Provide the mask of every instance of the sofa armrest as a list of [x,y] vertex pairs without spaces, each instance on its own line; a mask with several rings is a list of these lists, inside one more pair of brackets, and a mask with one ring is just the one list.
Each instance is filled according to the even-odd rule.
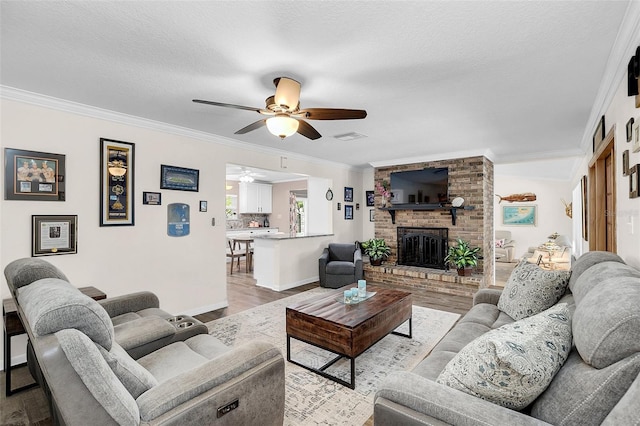
[[484,288],[486,289],[481,289],[477,292],[475,294],[473,298],[473,306],[482,303],[486,303],[490,304],[497,305],[501,294],[502,294],[502,290],[498,289],[488,289]]
[[284,359],[277,347],[268,343],[256,341],[235,348],[195,368],[163,382],[144,393],[136,400],[143,421],[155,420],[161,423],[160,416],[170,418],[175,421],[182,416],[193,424],[197,424],[200,418],[200,424],[211,424],[216,418],[216,409],[239,399],[238,407],[233,412],[234,424],[282,424],[284,412]]
[[376,393],[374,405],[374,417],[376,425],[420,424],[482,425],[505,425],[509,424],[522,426],[537,425],[547,425],[547,423],[516,411],[500,406],[430,380],[409,372],[402,371],[391,374],[382,384]]
[[320,283],[324,283],[326,280],[326,268],[327,264],[329,261],[329,253],[328,248],[324,248],[323,252],[319,258],[319,279]]
[[98,302],[107,312],[111,318],[130,312],[136,312],[144,309],[153,308],[159,308],[159,299],[153,292],[144,291],[100,300]]
[[362,257],[362,253],[360,249],[359,248],[355,250],[354,255],[355,277],[355,281],[357,282],[359,280],[363,279],[363,272]]

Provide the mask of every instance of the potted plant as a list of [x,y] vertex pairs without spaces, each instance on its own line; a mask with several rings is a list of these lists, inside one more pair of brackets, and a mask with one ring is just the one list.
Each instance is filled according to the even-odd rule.
[[445,263],[451,266],[455,266],[459,276],[466,276],[471,275],[472,267],[477,266],[478,262],[478,252],[480,251],[480,247],[471,248],[469,243],[459,238],[458,237],[456,246],[449,246],[447,255],[444,259]]
[[387,259],[391,252],[390,247],[386,243],[384,239],[380,238],[378,239],[374,238],[367,241],[361,243],[364,254],[369,256],[371,264],[375,266],[381,265],[382,261]]

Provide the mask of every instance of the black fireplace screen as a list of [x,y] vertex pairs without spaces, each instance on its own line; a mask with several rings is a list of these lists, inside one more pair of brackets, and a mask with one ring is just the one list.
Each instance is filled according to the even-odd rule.
[[429,228],[397,227],[398,259],[397,263],[400,265],[415,266],[428,268],[447,269],[444,260],[448,250],[448,228]]

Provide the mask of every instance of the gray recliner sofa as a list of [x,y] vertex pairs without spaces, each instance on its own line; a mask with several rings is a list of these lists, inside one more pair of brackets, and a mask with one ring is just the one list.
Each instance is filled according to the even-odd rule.
[[[470,343],[484,334],[515,323],[514,319],[498,308],[501,290],[482,289],[474,296],[474,306],[437,345],[428,356],[411,371],[393,372],[381,385],[377,391],[374,404],[374,424],[379,425],[580,425],[605,425],[612,426],[640,424],[640,314],[640,271],[625,264],[619,256],[606,252],[587,252],[573,263],[567,291],[555,305],[566,304],[570,311],[573,343],[567,350],[568,356],[547,387],[526,407],[519,411],[505,407],[438,382],[448,363]],[[473,378],[478,370],[472,364],[467,371]],[[548,341],[540,341],[541,346],[549,345]]]
[[362,252],[358,245],[347,243],[331,243],[324,249],[322,254],[319,259],[319,279],[321,287],[338,288],[354,283],[363,278]]
[[[135,359],[117,342],[113,319],[102,305],[83,294],[66,280],[57,268],[42,262],[25,262],[20,269],[14,264],[4,270],[17,302],[18,312],[28,334],[31,356],[39,371],[39,381],[49,398],[54,423],[66,425],[189,425],[282,424],[284,413],[284,360],[278,348],[262,341],[229,348],[209,334],[197,334],[182,341],[172,342]],[[123,316],[135,311],[141,298],[136,295],[128,305],[126,297],[119,303],[106,304],[111,313],[122,312]],[[146,312],[150,318],[155,307]],[[156,318],[169,324],[169,319]]]

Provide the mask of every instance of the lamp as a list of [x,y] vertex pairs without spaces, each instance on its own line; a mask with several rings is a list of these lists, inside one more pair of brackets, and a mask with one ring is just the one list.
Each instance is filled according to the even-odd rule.
[[271,133],[283,139],[287,137],[292,135],[298,131],[299,121],[285,114],[278,114],[275,116],[267,119],[266,122],[267,127],[270,132]]
[[108,163],[108,170],[110,175],[120,177],[125,175],[127,171],[126,166],[125,166],[123,161],[121,160],[113,160]]

